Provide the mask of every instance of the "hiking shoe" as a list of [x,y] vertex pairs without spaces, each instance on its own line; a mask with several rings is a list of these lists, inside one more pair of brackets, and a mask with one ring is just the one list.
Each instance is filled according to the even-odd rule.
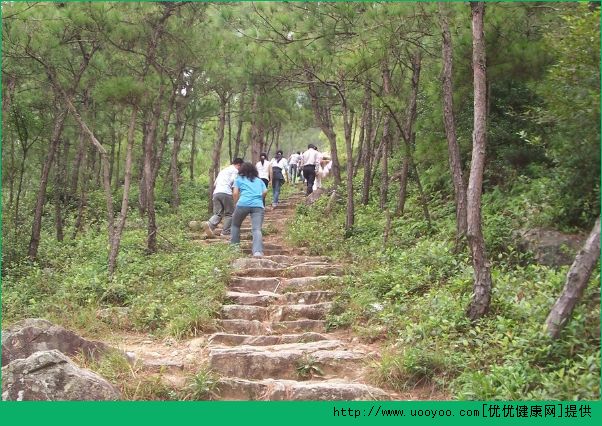
[[265,255],[261,252],[255,252],[254,254],[253,252],[253,257],[262,257]]
[[209,222],[203,222],[202,226],[204,231],[207,236],[207,237],[211,238],[215,236],[215,235],[212,228]]

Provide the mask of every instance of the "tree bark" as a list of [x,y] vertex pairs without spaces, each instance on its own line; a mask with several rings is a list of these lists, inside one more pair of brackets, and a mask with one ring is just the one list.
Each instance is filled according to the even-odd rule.
[[224,94],[220,94],[220,108],[218,120],[217,136],[212,153],[212,161],[209,173],[208,211],[210,215],[213,211],[213,207],[212,198],[215,180],[216,176],[219,172],[220,158],[220,154],[224,137],[224,133],[226,117],[226,108],[228,97]]
[[172,182],[171,208],[176,209],[180,206],[179,187],[179,178],[180,178],[178,166],[178,157],[183,136],[184,126],[184,112],[187,102],[185,98],[181,98],[176,108],[176,118],[174,140],[171,161],[171,184]]
[[54,160],[54,157],[58,148],[67,113],[67,108],[62,108],[58,113],[56,117],[50,144],[49,149],[43,167],[34,213],[34,217],[32,227],[32,233],[28,249],[28,255],[31,260],[35,260],[37,256],[40,241],[41,225],[41,221],[43,212],[43,208],[46,200],[46,194],[49,172]]
[[428,206],[428,201],[422,187],[418,171],[415,163],[412,160],[412,166],[415,177],[420,199],[423,209],[423,213],[426,221],[429,227],[431,226],[431,220],[429,211]]
[[[381,181],[379,205],[381,210],[384,210],[387,203],[389,182],[388,169],[389,141],[390,137],[389,132],[390,119],[390,114],[387,113],[384,119],[382,137],[382,162]],[[389,96],[391,91],[391,83],[390,72],[386,58],[383,62],[382,66],[383,88],[384,96]]]
[[234,150],[233,154],[233,158],[241,157],[240,152],[241,136],[243,127],[243,119],[244,101],[244,97],[245,91],[241,95],[240,103],[239,112],[235,142]]
[[194,169],[197,151],[196,143],[197,127],[198,126],[196,117],[197,116],[193,117],[192,130],[191,154],[190,164],[189,169],[190,167],[190,180],[194,182]]
[[55,196],[55,224],[57,241],[62,242],[64,238],[64,230],[63,207],[65,203],[66,194],[65,190],[67,173],[66,168],[66,160],[68,157],[70,144],[68,138],[64,138],[63,145],[63,150],[62,154],[58,155],[56,159],[56,164],[55,181],[56,187],[54,192]]
[[345,81],[343,73],[340,73],[339,84],[339,92],[341,99],[344,132],[346,152],[346,163],[347,171],[346,180],[347,202],[345,228],[347,232],[351,231],[354,225],[354,201],[353,178],[353,159],[352,136],[353,113],[349,109],[347,102],[346,94]]
[[453,55],[451,34],[449,28],[447,12],[447,5],[440,3],[440,20],[442,31],[442,51],[443,59],[442,82],[443,108],[443,114],[446,136],[448,144],[449,165],[453,181],[456,210],[456,236],[457,246],[458,248],[466,236],[467,228],[466,205],[466,189],[464,183],[461,166],[460,152],[457,140],[455,122],[453,108],[453,88],[452,84],[453,68]]
[[[32,228],[32,233],[28,249],[28,256],[31,260],[35,260],[39,248],[41,228],[41,220],[46,199],[46,192],[49,172],[52,164],[59,144],[67,114],[67,106],[59,111],[55,121],[49,149],[43,168],[40,182],[40,186],[37,197]],[[78,70],[73,80],[71,88],[68,94],[62,93],[63,97],[71,98],[77,89],[82,76],[86,69],[90,60],[97,49],[97,47],[88,53],[83,52],[83,57]],[[52,75],[53,70],[45,62],[30,51],[26,49],[26,53],[33,59],[40,63],[45,69],[51,81],[57,81],[56,77]],[[55,92],[59,87],[55,85]],[[57,97],[62,95],[56,92]]]
[[251,127],[250,131],[252,163],[254,164],[259,161],[260,155],[263,149],[264,141],[263,142],[264,134],[264,127],[259,116],[259,90],[256,88],[253,94],[253,100],[251,114]]
[[405,124],[402,127],[399,122],[395,120],[405,145],[405,154],[400,173],[400,189],[398,201],[396,208],[396,215],[402,216],[404,212],[407,195],[407,184],[410,167],[413,165],[413,139],[414,135],[413,128],[417,114],[417,98],[420,78],[421,66],[421,54],[419,50],[411,57],[412,67],[411,92],[406,112]]
[[373,136],[375,126],[373,126],[373,111],[372,107],[370,82],[367,82],[366,89],[366,106],[367,104],[365,130],[364,128],[365,137],[363,154],[364,160],[364,165],[362,187],[362,197],[361,201],[363,205],[367,205],[369,201],[370,188],[371,184],[371,175],[373,151],[372,145],[374,141]]
[[592,230],[584,245],[576,257],[568,272],[563,291],[552,308],[545,322],[545,327],[549,335],[554,339],[558,338],[562,330],[569,320],[576,305],[581,299],[586,288],[592,272],[599,259],[600,253],[600,217],[598,217]]
[[83,167],[84,172],[82,173],[81,186],[81,191],[78,202],[78,212],[76,221],[73,232],[72,239],[75,239],[82,230],[84,221],[85,209],[87,201],[87,191],[88,183],[91,179],[91,174],[86,165],[87,161],[87,157],[85,151],[80,163]]
[[134,106],[133,108],[128,131],[128,141],[126,149],[126,156],[124,170],[124,186],[120,214],[110,242],[109,263],[109,277],[112,278],[115,272],[117,260],[121,239],[127,216],[129,200],[129,195],[132,176],[131,172],[132,168],[132,156],[135,134],[135,129],[138,107]]
[[107,151],[97,139],[93,133],[82,119],[80,115],[75,108],[71,100],[65,92],[61,89],[57,80],[55,80],[55,85],[61,93],[69,111],[98,152],[100,157],[103,181],[107,210],[107,217],[108,239],[110,244],[110,242],[114,233],[114,214],[113,203],[109,170],[110,168]]
[[313,80],[314,76],[310,69],[305,71],[309,82],[308,85],[308,91],[316,123],[328,139],[332,164],[332,173],[335,187],[341,186],[340,166],[337,149],[336,138],[336,134],[334,131],[334,127],[331,116],[330,106],[325,102],[321,102],[317,85]]
[[403,159],[402,166],[400,173],[400,186],[398,200],[395,213],[396,216],[403,216],[405,208],[405,204],[407,195],[407,185],[409,170],[410,158],[407,154]]
[[228,148],[229,160],[232,161],[234,157],[233,158],[232,141],[232,132],[231,111],[231,103],[232,102],[228,101],[227,112],[227,116],[228,140]]
[[469,319],[475,320],[485,315],[489,309],[491,296],[492,280],[486,253],[481,221],[481,202],[486,143],[486,77],[485,44],[483,29],[485,6],[484,2],[471,2],[472,18],[474,93],[474,123],[472,156],[467,198],[467,237],[471,252],[474,272],[473,298],[467,312]]

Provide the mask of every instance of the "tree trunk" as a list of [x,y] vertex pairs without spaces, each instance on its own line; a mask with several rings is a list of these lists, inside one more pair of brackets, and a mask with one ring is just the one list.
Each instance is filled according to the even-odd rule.
[[354,168],[354,178],[356,175],[359,167],[363,160],[364,156],[364,141],[367,140],[367,126],[370,114],[371,114],[371,107],[370,103],[371,99],[371,92],[369,87],[370,83],[368,80],[365,84],[364,99],[362,105],[362,114],[360,122],[359,138],[358,145],[356,162]]
[[196,117],[193,117],[192,132],[191,153],[190,166],[190,180],[194,182],[194,169],[197,151],[196,143],[197,127],[198,126]]
[[149,113],[150,117],[147,121],[147,133],[144,142],[144,157],[143,176],[144,186],[141,185],[140,192],[144,194],[144,205],[148,220],[147,231],[147,239],[146,248],[148,253],[157,253],[157,230],[154,198],[155,176],[155,170],[158,172],[156,165],[157,159],[154,154],[157,128],[160,115],[160,99],[156,99],[154,107]]
[[116,113],[114,112],[112,116],[110,125],[111,129],[111,147],[109,157],[109,173],[110,181],[112,184],[113,178],[114,167],[115,159],[115,151],[116,145],[118,138],[116,127]]
[[232,102],[228,101],[227,112],[227,116],[228,138],[228,148],[229,160],[232,161],[234,157],[233,158],[232,141],[232,133],[231,112],[231,103]]
[[334,131],[334,127],[331,116],[330,106],[320,101],[317,84],[313,82],[313,74],[310,70],[306,70],[306,74],[309,81],[308,86],[308,91],[312,106],[316,123],[328,139],[332,164],[332,173],[335,187],[341,186],[340,166],[338,156],[336,141],[336,134]]
[[43,167],[36,203],[32,228],[32,233],[28,250],[28,255],[31,260],[36,260],[40,240],[41,226],[41,221],[43,212],[43,208],[46,200],[46,194],[49,172],[54,160],[54,157],[58,148],[67,113],[67,108],[62,108],[58,113],[56,117],[50,144],[49,149]]
[[412,67],[412,76],[411,85],[412,87],[409,102],[407,107],[405,123],[403,127],[400,125],[399,121],[395,120],[405,145],[405,154],[400,175],[400,192],[395,214],[401,216],[404,214],[405,204],[407,196],[407,183],[410,167],[413,163],[413,139],[414,135],[413,128],[417,113],[417,98],[420,78],[421,66],[421,54],[419,50],[411,57]]
[[398,216],[403,216],[404,212],[406,199],[407,195],[407,185],[409,170],[410,160],[410,156],[406,155],[403,160],[400,175],[400,185],[398,201],[396,208],[395,215]]
[[215,180],[216,176],[219,172],[220,160],[220,154],[224,137],[224,133],[226,117],[226,109],[227,99],[226,95],[220,95],[220,108],[218,120],[217,136],[212,153],[212,161],[209,174],[208,211],[210,215],[213,211],[213,207],[212,198]]
[[[85,136],[82,130],[80,130],[79,135],[77,152],[74,158],[72,169],[71,179],[70,186],[70,193],[74,195],[77,194],[80,169],[82,160],[85,155],[85,149],[86,145],[85,140]],[[89,108],[90,101],[89,94],[89,90],[86,90],[83,95],[82,114],[84,115],[88,112]]]
[[126,156],[124,170],[124,184],[121,208],[120,214],[110,242],[109,265],[109,277],[112,278],[114,274],[122,235],[126,220],[128,210],[130,186],[131,186],[132,152],[134,143],[136,119],[137,118],[138,108],[134,105],[132,112],[128,132],[128,141],[126,149]]
[[[43,168],[40,182],[40,186],[37,197],[32,228],[32,234],[28,249],[28,257],[33,260],[36,258],[40,241],[41,221],[44,205],[46,198],[46,193],[49,171],[54,159],[62,133],[67,113],[67,108],[65,107],[58,111],[54,126],[49,149]],[[89,53],[84,53],[82,61],[72,83],[71,89],[68,95],[64,92],[61,94],[69,100],[72,97],[78,86],[82,76],[88,65],[96,49]],[[51,81],[58,81],[53,74],[53,70],[34,55],[29,55],[35,60],[41,63],[44,67]],[[59,88],[55,84],[55,93]]]
[[86,168],[87,158],[85,151],[80,163],[83,167],[84,172],[83,173],[81,181],[81,193],[78,202],[78,212],[76,221],[73,232],[72,239],[75,239],[82,230],[84,221],[85,209],[87,201],[87,191],[88,183],[91,179],[91,174],[87,167]]
[[373,145],[375,141],[377,126],[374,126],[373,119],[373,113],[371,105],[371,99],[368,99],[368,106],[367,119],[365,131],[365,139],[363,180],[362,195],[362,204],[367,205],[369,201],[370,188],[372,181],[372,161],[374,153],[373,150]]
[[555,339],[559,337],[561,331],[568,322],[576,305],[581,299],[586,288],[592,272],[599,259],[600,253],[600,217],[598,217],[592,230],[584,245],[576,257],[568,272],[563,291],[552,308],[545,322],[545,327],[549,335]]
[[116,142],[117,144],[117,151],[115,169],[114,188],[115,192],[120,186],[120,173],[121,173],[120,169],[121,147],[121,135],[118,135]]
[[[389,184],[388,169],[389,143],[390,135],[389,136],[390,114],[387,113],[384,119],[382,137],[382,164],[380,193],[379,204],[381,210],[384,210],[386,206],[388,197],[388,188]],[[389,96],[391,91],[390,88],[391,84],[390,73],[386,60],[384,60],[382,65],[383,87],[384,96]]]
[[66,183],[66,177],[67,173],[66,168],[66,160],[68,157],[70,144],[68,138],[64,138],[63,145],[63,150],[62,154],[58,155],[56,159],[56,164],[55,181],[56,187],[54,192],[55,196],[55,224],[57,241],[62,242],[64,238],[64,231],[63,208],[65,201],[66,193],[65,189]]
[[347,172],[346,181],[347,201],[345,229],[348,234],[352,229],[354,225],[354,202],[353,179],[353,159],[352,136],[353,113],[349,109],[347,103],[344,78],[344,76],[341,72],[339,82],[339,92],[341,99],[346,153],[347,158],[346,161]]
[[171,184],[172,182],[171,208],[176,209],[180,206],[179,187],[179,183],[180,175],[178,167],[178,157],[183,136],[184,126],[184,111],[187,103],[185,99],[180,99],[180,101],[176,108],[176,118],[174,140],[171,161]]
[[442,82],[443,106],[443,114],[445,129],[448,145],[449,164],[454,186],[454,190],[456,210],[456,240],[458,249],[466,234],[467,228],[466,205],[466,189],[464,183],[461,166],[460,152],[457,140],[455,122],[453,110],[453,95],[452,78],[453,58],[452,41],[448,23],[447,6],[443,3],[439,3],[442,34],[442,49],[443,59]]
[[70,112],[73,117],[94,146],[98,152],[100,157],[103,181],[107,210],[107,217],[108,239],[110,244],[114,231],[114,214],[113,203],[109,170],[110,167],[108,159],[108,155],[105,149],[82,119],[80,115],[75,108],[71,100],[68,96],[58,85],[58,80],[55,80],[55,86],[59,89]]
[[262,123],[259,117],[259,94],[258,89],[255,89],[253,96],[253,99],[251,115],[251,127],[250,131],[252,163],[254,164],[259,160],[263,147],[264,128]]
[[420,199],[423,209],[423,213],[426,221],[429,227],[431,226],[431,220],[429,211],[428,206],[428,201],[422,187],[416,164],[412,160],[412,166],[415,177]]
[[474,281],[472,302],[468,309],[467,314],[471,320],[475,320],[485,315],[489,309],[491,296],[492,280],[487,259],[481,221],[481,202],[486,143],[486,77],[485,44],[483,31],[485,6],[484,2],[471,2],[472,18],[474,90],[474,123],[472,156],[467,198],[467,235],[472,257],[475,281]]
[[[152,176],[152,182],[151,187],[155,187],[156,180],[160,170],[162,161],[167,144],[169,133],[169,124],[175,108],[177,91],[178,92],[179,85],[174,85],[172,88],[172,92],[170,96],[168,107],[164,112],[163,117],[163,124],[159,147],[154,158]],[[163,86],[162,84],[157,101],[160,103],[164,93]],[[157,126],[158,124],[158,116],[157,118]]]
[[85,154],[85,139],[83,133],[84,132],[80,132],[78,146],[74,159],[72,168],[70,188],[70,193],[75,195],[77,193],[79,177],[80,170],[81,164]]
[[[241,136],[243,127],[243,120],[244,100],[245,90],[241,94],[239,108],[239,112],[235,142],[235,145],[233,154],[233,158],[241,157],[240,152]],[[243,155],[244,157],[244,152]]]
[[22,190],[24,174],[25,174],[25,167],[27,154],[28,150],[23,149],[23,154],[20,165],[20,169],[19,178],[15,200],[15,219],[14,226],[17,227],[19,226],[19,219],[20,199]]

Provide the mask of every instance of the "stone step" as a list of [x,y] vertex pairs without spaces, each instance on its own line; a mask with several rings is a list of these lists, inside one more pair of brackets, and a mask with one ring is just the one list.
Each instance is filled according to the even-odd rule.
[[257,320],[230,319],[218,321],[218,329],[220,329],[224,332],[234,334],[257,335],[271,334],[272,332],[270,325]]
[[290,292],[283,295],[286,303],[298,305],[303,304],[308,304],[310,305],[328,301],[330,301],[335,297],[335,293],[331,291],[305,291],[303,292]]
[[344,274],[343,268],[339,265],[335,265],[319,262],[309,262],[287,267],[284,275],[291,278],[304,277],[328,275],[334,275],[339,276]]
[[307,290],[324,287],[327,283],[331,283],[340,282],[342,278],[338,276],[331,276],[325,275],[323,276],[307,277],[289,278],[281,280],[281,285],[283,289],[290,291]]
[[243,292],[255,292],[263,290],[273,292],[275,293],[278,288],[280,288],[281,279],[274,277],[231,277],[229,284],[229,288],[234,291]]
[[297,320],[292,320],[273,322],[271,326],[272,333],[278,333],[282,334],[287,333],[299,333],[311,331],[315,332],[322,333],[326,332],[326,323],[324,320],[302,319]]
[[256,320],[234,319],[223,319],[218,322],[218,328],[227,333],[236,334],[256,335],[273,334],[287,334],[309,332],[313,332],[322,333],[326,332],[326,325],[324,320],[318,320],[304,319],[274,322],[263,322]]
[[272,316],[272,320],[281,322],[284,321],[292,321],[304,319],[315,320],[324,320],[326,316],[332,307],[332,303],[324,302],[325,303],[312,304],[290,305],[286,305],[278,307]]
[[337,380],[330,381],[306,381],[280,380],[268,379],[256,381],[234,378],[224,378],[219,380],[217,387],[220,400],[256,400],[271,401],[294,400],[325,401],[357,401],[380,400],[390,400],[389,395],[381,389],[358,383],[345,382]]
[[[289,249],[264,249],[263,252],[264,255],[275,255],[286,254],[290,254],[293,252]],[[243,254],[249,254],[247,255],[253,254],[251,248],[244,248],[241,250]]]
[[312,291],[294,292],[279,294],[266,291],[260,291],[256,293],[229,291],[226,294],[227,298],[234,304],[241,305],[261,306],[266,307],[271,305],[294,304],[314,304],[332,300],[334,297],[334,292],[330,291]]
[[[264,250],[289,250],[288,248],[280,244],[265,243],[265,241],[263,245]],[[244,249],[247,248],[251,248],[253,243],[249,242],[244,242],[243,244],[242,242],[240,247]]]
[[353,377],[357,376],[366,357],[366,353],[347,351],[339,349],[341,342],[325,341],[291,345],[279,345],[283,348],[243,346],[228,348],[216,348],[210,349],[209,362],[211,369],[223,377],[243,377],[249,379],[259,379],[268,378],[296,380],[301,378],[305,378],[310,374],[317,377],[335,375]]
[[269,319],[270,313],[268,309],[264,307],[257,306],[241,305],[223,305],[221,313],[221,318],[226,320],[241,319],[251,321],[255,320],[260,321],[266,321]]
[[261,306],[266,307],[276,303],[286,303],[288,299],[288,296],[281,295],[269,292],[249,293],[232,291],[228,291],[225,296],[235,304],[244,305]]
[[226,345],[235,346],[239,345],[264,346],[297,343],[304,343],[316,341],[327,340],[327,336],[317,333],[307,332],[309,333],[274,335],[262,335],[258,336],[222,333],[215,333],[209,337],[209,343],[213,345]]
[[[321,276],[328,275],[333,275],[338,276],[343,275],[343,269],[340,265],[335,265],[311,263],[305,263],[283,268],[277,267],[266,267],[258,263],[254,264],[254,262],[262,261],[272,262],[260,258],[256,259],[250,258],[244,258],[248,261],[246,268],[236,269],[233,271],[233,275],[238,276],[271,277],[287,277],[292,278]],[[273,261],[272,264],[280,265]]]
[[176,372],[183,371],[184,367],[183,363],[176,361],[168,359],[144,359],[140,360],[141,368],[144,371],[151,373],[155,373]]
[[302,263],[313,262],[321,262],[325,263],[329,262],[329,258],[324,256],[298,256],[276,255],[270,256],[264,256],[264,259],[273,261],[282,265],[289,266]]
[[272,260],[265,258],[238,258],[233,261],[232,266],[233,270],[241,270],[254,268],[257,269],[282,269],[283,265]]

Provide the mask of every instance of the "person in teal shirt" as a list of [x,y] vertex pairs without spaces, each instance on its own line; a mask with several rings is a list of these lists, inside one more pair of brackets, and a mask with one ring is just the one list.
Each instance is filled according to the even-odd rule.
[[232,218],[231,233],[231,244],[240,244],[240,227],[247,215],[251,215],[252,235],[252,252],[254,257],[263,257],[262,227],[264,216],[264,203],[267,192],[267,188],[263,180],[258,177],[258,170],[252,163],[244,162],[239,170],[239,176],[235,179],[233,187],[233,198],[236,205]]

